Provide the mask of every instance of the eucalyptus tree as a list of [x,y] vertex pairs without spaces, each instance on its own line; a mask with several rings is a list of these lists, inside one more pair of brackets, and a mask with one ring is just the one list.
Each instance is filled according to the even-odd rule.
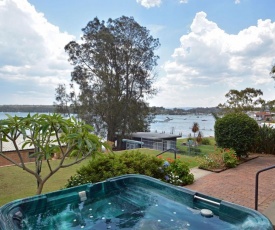
[[[54,114],[50,115],[44,114],[29,115],[26,117],[10,116],[9,114],[7,119],[0,120],[0,133],[3,141],[12,143],[20,161],[17,161],[12,158],[5,152],[0,151],[0,156],[34,176],[37,182],[37,188],[36,193],[41,194],[44,185],[48,180],[52,176],[59,170],[63,168],[69,167],[84,160],[89,156],[95,156],[103,144],[106,147],[96,135],[92,134],[93,128],[85,123],[72,118],[65,118],[59,114]],[[31,156],[35,158],[35,168],[33,168],[33,164],[27,164],[23,159],[22,150],[26,148],[33,148],[34,152]],[[52,158],[54,154],[59,154],[58,164],[53,164]],[[44,161],[48,170],[41,175],[42,167]],[[73,158],[69,161],[65,159],[71,157]]]
[[156,94],[156,89],[152,86],[155,79],[155,68],[159,57],[153,53],[160,45],[159,40],[152,37],[147,29],[138,24],[132,17],[123,16],[116,19],[110,19],[106,22],[95,18],[88,23],[86,27],[82,29],[83,35],[80,42],[72,41],[65,46],[65,50],[69,56],[69,60],[74,66],[71,80],[79,86],[80,92],[78,96],[79,103],[82,107],[80,114],[81,118],[94,125],[97,131],[107,129],[107,139],[114,142],[116,134],[120,134],[123,137],[137,131],[146,131],[151,121],[149,105],[146,100]]
[[70,86],[70,92],[67,92],[67,88],[65,84],[59,84],[55,91],[56,92],[55,97],[56,102],[54,102],[54,112],[62,114],[65,116],[71,117],[73,113],[74,114],[78,114],[79,111],[78,98],[74,88],[74,84],[71,83]]
[[70,105],[72,100],[70,96],[66,91],[66,85],[64,84],[59,84],[57,88],[55,89],[56,93],[56,101],[54,104],[55,108],[55,112],[70,116],[71,112],[70,111]]
[[275,64],[274,64],[271,69],[270,74],[273,79],[275,79]]
[[269,109],[267,110],[274,112],[275,110],[275,100],[270,100],[272,101],[267,101],[264,105],[265,109]]
[[238,91],[238,90],[233,89],[228,92],[225,96],[227,99],[226,103],[222,104],[219,104],[218,107],[222,109],[226,112],[246,112],[255,109],[255,107],[260,106],[266,102],[259,96],[263,96],[263,92],[259,89],[250,88],[246,88],[246,89]]

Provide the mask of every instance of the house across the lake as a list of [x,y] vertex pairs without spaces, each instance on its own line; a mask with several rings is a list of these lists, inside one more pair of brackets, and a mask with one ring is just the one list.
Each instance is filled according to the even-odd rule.
[[[15,162],[17,163],[21,163],[21,162],[13,144],[11,141],[6,142],[2,141],[1,136],[0,137],[0,151]],[[33,162],[35,161],[35,157],[33,156],[32,156],[34,152],[34,148],[30,146],[26,146],[23,150],[22,147],[24,141],[22,136],[19,136],[17,140],[17,144],[19,149],[20,149],[22,159],[24,163]],[[0,166],[12,165],[12,163],[4,158],[5,157],[0,156]]]
[[176,144],[177,138],[181,138],[181,135],[169,134],[164,133],[144,132],[137,132],[132,134],[132,140],[123,140],[126,144],[126,149],[141,148],[148,148],[163,151],[170,149],[174,149],[176,148]]
[[256,120],[261,121],[271,121],[272,119],[272,113],[267,111],[259,111],[261,112],[256,112],[255,115],[256,116]]

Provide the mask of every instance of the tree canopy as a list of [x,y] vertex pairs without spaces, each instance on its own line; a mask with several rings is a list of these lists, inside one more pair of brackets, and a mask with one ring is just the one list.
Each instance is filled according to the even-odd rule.
[[72,99],[69,94],[67,94],[66,90],[66,86],[65,84],[61,84],[55,89],[56,93],[56,101],[58,102],[54,102],[55,110],[55,112],[70,116],[71,112],[70,107]]
[[270,73],[271,77],[275,80],[275,64],[274,64],[271,69]]
[[82,29],[83,34],[80,44],[73,40],[64,47],[69,56],[69,60],[74,66],[74,70],[71,75],[72,77],[72,82],[78,85],[80,92],[77,99],[79,107],[78,111],[81,118],[94,125],[97,131],[107,130],[107,140],[114,141],[116,134],[120,134],[122,137],[136,131],[147,131],[151,120],[149,114],[150,110],[146,99],[156,94],[156,89],[152,86],[155,79],[154,67],[157,65],[158,56],[153,53],[160,45],[159,40],[152,37],[147,29],[141,26],[131,17],[123,16],[114,20],[110,19],[106,22],[95,18],[88,23],[86,27]]
[[249,88],[245,88],[247,89],[241,90],[239,91],[234,89],[229,91],[225,96],[227,99],[226,103],[222,104],[219,104],[218,107],[228,112],[228,111],[239,112],[244,112],[252,110],[257,106],[261,106],[266,102],[259,96],[263,96],[263,92],[259,89]]

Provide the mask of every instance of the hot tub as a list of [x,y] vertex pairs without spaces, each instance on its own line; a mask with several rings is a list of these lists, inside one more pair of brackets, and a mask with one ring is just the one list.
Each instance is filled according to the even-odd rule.
[[88,184],[43,195],[34,196],[29,198],[14,201],[5,205],[0,208],[0,230],[23,229],[33,230],[44,229],[125,229],[169,229],[173,230],[182,229],[252,229],[270,230],[273,229],[269,220],[263,215],[257,211],[224,201],[219,200],[181,187],[177,187],[160,181],[150,177],[139,175],[126,175],[118,177],[112,178],[103,182],[92,184]]

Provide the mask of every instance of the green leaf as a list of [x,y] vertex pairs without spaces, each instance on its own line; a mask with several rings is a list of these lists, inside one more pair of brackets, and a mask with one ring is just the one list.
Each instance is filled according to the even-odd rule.
[[72,151],[71,150],[70,157],[76,156],[79,152],[80,151],[76,149]]
[[48,130],[48,129],[50,126],[50,124],[45,124],[44,126],[43,124],[41,131],[42,129],[42,134],[45,134]]
[[22,146],[22,149],[26,148],[24,147],[28,145],[28,146],[32,146],[33,144],[31,140],[27,140],[29,141],[25,141]]
[[75,139],[79,137],[79,134],[75,133],[74,133],[67,135],[67,138],[70,139]]

